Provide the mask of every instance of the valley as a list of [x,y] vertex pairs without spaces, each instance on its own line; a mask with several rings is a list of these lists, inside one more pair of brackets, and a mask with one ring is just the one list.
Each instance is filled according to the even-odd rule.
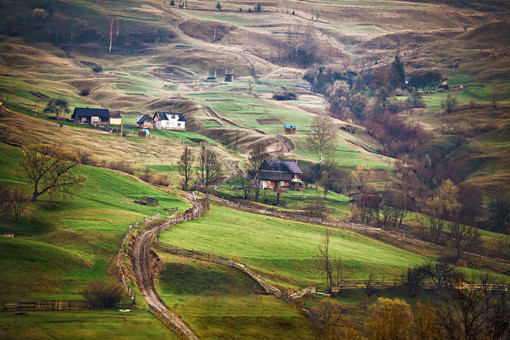
[[[509,284],[510,268],[510,71],[508,5],[504,0],[476,1],[325,0],[289,1],[117,1],[30,0],[0,2],[4,20],[0,25],[0,263],[2,284],[0,288],[0,338],[88,338],[319,339],[374,339],[375,306],[397,301],[407,306],[411,320],[406,338],[420,339],[420,306],[428,300],[429,320],[438,327],[436,338],[483,336],[498,339],[508,335],[510,314],[506,291],[485,289],[488,315],[501,303],[502,323],[497,325],[482,318],[476,320],[478,328],[469,333],[458,316],[460,296],[479,298],[482,291],[457,289],[462,284]],[[87,178],[82,187],[51,191],[30,202],[35,186],[23,164],[29,148],[37,143],[68,151],[80,164],[74,173]],[[9,302],[84,301],[84,291],[96,282],[121,286],[119,303],[130,308],[74,310],[4,310]],[[263,160],[289,161],[301,170],[298,191],[285,187],[283,178],[265,182],[269,189],[257,189]],[[123,124],[76,124],[72,115],[74,108],[102,108],[121,115]],[[142,127],[136,122],[144,113],[155,119],[155,112],[180,113],[186,129],[168,130]],[[288,295],[312,286],[317,291],[297,299],[279,298],[268,293],[250,277],[230,265],[235,262],[249,267],[267,282]],[[321,118],[335,137],[321,154],[310,137]],[[175,314],[192,332],[182,333],[157,312],[168,309],[163,315]],[[57,117],[47,106],[54,99],[64,100],[70,110]],[[210,202],[210,209],[182,222],[197,202]],[[438,283],[431,266],[443,264],[450,275]],[[449,331],[433,315],[456,315]],[[163,247],[198,253],[202,259],[168,253]],[[207,262],[205,256],[225,259],[229,265]],[[146,297],[152,294],[159,300],[156,312]],[[185,152],[189,153],[189,181],[185,176]],[[417,284],[411,277],[414,273],[422,278]],[[136,305],[126,291],[134,291]],[[502,334],[489,333],[499,326]]]

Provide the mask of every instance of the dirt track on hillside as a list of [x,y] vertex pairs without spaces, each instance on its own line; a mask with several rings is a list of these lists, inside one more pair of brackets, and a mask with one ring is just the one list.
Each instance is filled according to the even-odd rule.
[[158,296],[154,289],[153,279],[151,271],[151,254],[150,249],[152,242],[154,233],[158,230],[164,230],[179,222],[196,218],[202,215],[207,211],[198,200],[198,197],[192,194],[188,194],[187,197],[193,205],[193,209],[187,212],[178,219],[166,221],[142,231],[136,239],[133,252],[133,267],[135,274],[137,285],[143,297],[149,306],[150,311],[154,312],[162,320],[175,330],[181,337],[188,339],[200,339],[187,324],[174,312],[170,310]]

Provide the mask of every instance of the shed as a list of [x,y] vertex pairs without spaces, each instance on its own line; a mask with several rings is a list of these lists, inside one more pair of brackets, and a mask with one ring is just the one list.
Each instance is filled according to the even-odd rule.
[[142,128],[154,128],[154,122],[151,116],[147,114],[144,114],[138,118],[136,122],[137,127]]
[[284,130],[285,134],[296,134],[297,130],[296,131],[296,126],[294,125],[284,125]]
[[109,124],[112,125],[121,125],[122,123],[122,117],[120,113],[120,111],[114,111],[110,113],[110,117]]
[[437,91],[440,92],[449,92],[450,90],[449,86],[447,85],[439,85]]
[[225,80],[223,81],[228,82],[232,82],[234,79],[233,69],[231,72],[228,72],[226,69],[225,71]]

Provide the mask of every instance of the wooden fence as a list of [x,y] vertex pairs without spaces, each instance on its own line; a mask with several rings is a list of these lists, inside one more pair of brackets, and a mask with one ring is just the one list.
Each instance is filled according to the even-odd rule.
[[84,300],[54,300],[52,301],[22,302],[6,302],[1,305],[0,311],[6,312],[13,311],[19,312],[23,311],[58,311],[81,310],[108,309],[129,309],[133,308],[132,302],[126,302],[117,304],[114,308],[92,307],[88,301]]

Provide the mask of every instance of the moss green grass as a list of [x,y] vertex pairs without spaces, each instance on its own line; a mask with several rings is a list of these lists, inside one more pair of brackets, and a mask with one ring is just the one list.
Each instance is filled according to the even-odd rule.
[[[324,227],[247,213],[222,206],[213,205],[212,209],[203,217],[197,220],[179,224],[161,235],[161,242],[189,249],[193,249],[229,257],[233,255],[239,256],[242,261],[257,270],[268,280],[281,285],[299,288],[314,284],[323,283],[323,277],[318,271],[316,262],[317,248],[323,237]],[[346,230],[334,229],[330,248],[333,255],[340,256],[350,279],[365,279],[369,273],[374,272],[380,276],[385,272],[402,269],[425,262],[427,258],[416,254],[410,253]]]

